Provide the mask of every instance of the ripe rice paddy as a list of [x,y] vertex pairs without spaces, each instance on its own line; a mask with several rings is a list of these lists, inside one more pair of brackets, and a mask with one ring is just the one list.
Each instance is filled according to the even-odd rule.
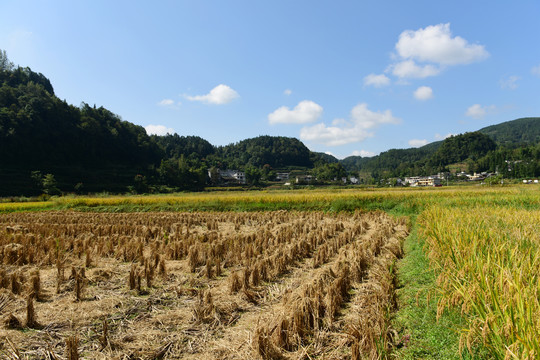
[[8,359],[25,358],[152,359],[157,358],[172,359],[353,359],[408,358],[407,352],[417,354],[411,358],[431,358],[412,322],[394,324],[394,314],[405,312],[407,283],[403,283],[399,260],[403,255],[402,242],[412,226],[438,279],[428,285],[433,289],[426,293],[419,290],[416,296],[436,300],[438,317],[443,320],[448,312],[462,313],[463,323],[456,323],[455,358],[480,347],[483,358],[508,359],[532,359],[538,357],[539,308],[538,297],[540,190],[534,186],[424,189],[263,191],[257,192],[225,192],[145,196],[67,197],[41,203],[0,203],[0,311],[3,323],[0,329],[0,354]]

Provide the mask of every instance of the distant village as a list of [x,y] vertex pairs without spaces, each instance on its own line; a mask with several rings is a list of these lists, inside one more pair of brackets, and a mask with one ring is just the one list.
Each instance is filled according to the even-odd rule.
[[[451,174],[449,173],[439,173],[439,174],[427,176],[417,176],[405,177],[404,179],[398,178],[392,183],[396,186],[425,187],[439,187],[447,184],[447,180]],[[246,185],[246,177],[245,172],[238,170],[233,170],[229,169],[225,170],[216,169],[213,174],[209,169],[208,173],[209,178],[213,179],[215,184],[224,185]],[[310,184],[316,182],[317,178],[308,174],[293,174],[290,172],[276,172],[275,182],[279,182],[286,186],[305,184]],[[469,174],[465,172],[460,172],[453,175],[457,179],[462,181],[477,182],[481,182],[491,177],[497,176],[499,174],[485,172]],[[361,182],[357,177],[353,176],[339,178],[334,178],[334,182],[338,182],[344,184],[357,185]],[[523,184],[539,184],[538,179],[523,180]]]

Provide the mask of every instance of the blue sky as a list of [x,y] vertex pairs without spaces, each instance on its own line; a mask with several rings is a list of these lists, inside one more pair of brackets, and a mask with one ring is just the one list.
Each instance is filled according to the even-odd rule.
[[57,96],[77,106],[82,102],[105,107],[129,121],[143,126],[152,132],[174,131],[181,135],[197,135],[216,145],[224,145],[260,135],[278,135],[300,138],[312,151],[329,152],[340,158],[353,154],[367,156],[393,148],[419,146],[448,136],[527,116],[540,116],[540,2],[536,1],[331,1],[139,1],[45,1],[3,0],[0,4],[0,46],[14,63],[44,74],[51,80]]

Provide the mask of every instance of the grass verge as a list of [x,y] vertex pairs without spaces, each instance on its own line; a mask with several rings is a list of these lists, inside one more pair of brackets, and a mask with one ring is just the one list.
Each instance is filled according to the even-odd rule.
[[398,265],[399,287],[397,293],[398,297],[399,311],[394,315],[393,327],[398,330],[399,336],[402,337],[404,346],[393,351],[392,357],[398,359],[430,359],[449,360],[472,359],[490,359],[483,348],[477,347],[472,347],[472,354],[468,352],[467,346],[460,355],[459,342],[460,330],[467,327],[466,320],[457,310],[445,311],[437,320],[437,287],[436,280],[437,274],[432,270],[424,251],[424,240],[418,237],[416,219],[411,216],[413,224],[411,232],[405,241],[404,247],[405,255]]

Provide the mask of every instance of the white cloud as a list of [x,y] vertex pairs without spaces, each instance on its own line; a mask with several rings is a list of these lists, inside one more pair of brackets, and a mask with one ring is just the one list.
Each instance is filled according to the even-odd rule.
[[168,134],[174,134],[175,130],[171,128],[167,128],[166,126],[162,125],[155,125],[151,124],[145,127],[147,134],[152,135],[160,135],[162,136]]
[[493,113],[497,111],[497,109],[495,105],[483,106],[479,104],[474,104],[468,108],[465,114],[466,116],[471,117],[475,119],[481,119],[485,117],[488,113]]
[[406,60],[392,65],[388,68],[392,73],[394,75],[400,78],[424,78],[437,75],[440,73],[440,69],[433,65],[429,64],[419,66],[412,60]]
[[397,124],[401,122],[401,119],[393,117],[391,110],[386,110],[383,112],[374,112],[369,110],[366,103],[362,103],[355,106],[351,111],[351,117],[354,123],[364,128],[374,128],[381,124]]
[[540,76],[540,65],[536,66],[535,66],[531,68],[531,73],[534,75]]
[[456,135],[452,133],[445,134],[447,135],[442,135],[438,133],[436,133],[434,137],[437,140],[443,140],[451,136],[452,136]]
[[323,108],[315,102],[307,100],[299,102],[291,111],[287,106],[283,106],[275,110],[275,111],[268,115],[268,119],[270,124],[284,123],[287,124],[304,124],[313,122],[317,120],[321,115],[323,111]]
[[360,142],[369,137],[372,137],[374,134],[363,129],[352,126],[348,128],[342,128],[333,126],[327,127],[324,123],[319,124],[301,129],[300,136],[301,139],[307,141],[311,141],[324,144],[328,146],[337,146],[355,142]]
[[396,63],[390,65],[386,71],[391,73],[401,79],[408,78],[424,78],[437,75],[447,66],[466,64],[483,60],[489,56],[483,45],[471,44],[466,40],[458,36],[452,37],[449,23],[429,26],[414,31],[410,30],[403,31],[400,35],[395,47],[398,54],[393,56],[396,58]]
[[429,62],[444,65],[449,65],[468,64],[474,62],[483,60],[489,56],[483,45],[473,44],[469,44],[468,41],[458,36],[453,37],[450,28],[450,23],[429,26],[415,31],[407,30],[401,33],[398,41],[395,46],[398,53],[403,59],[414,59],[423,62]]
[[170,99],[165,99],[161,100],[158,104],[160,106],[169,106],[174,105],[174,100]]
[[333,153],[329,151],[325,151],[325,154],[335,157],[336,157]]
[[355,106],[351,111],[350,120],[337,119],[333,121],[332,126],[327,126],[323,123],[318,124],[311,126],[302,128],[300,134],[301,140],[311,141],[329,146],[337,146],[362,141],[369,137],[375,136],[372,130],[382,124],[396,124],[401,122],[401,119],[394,117],[389,109],[383,112],[374,112],[368,109],[367,104],[362,103]]
[[352,152],[350,156],[355,156],[368,157],[372,157],[376,155],[378,155],[374,152],[373,152],[365,150],[359,150],[361,151],[356,150]]
[[425,145],[428,144],[428,140],[424,139],[412,139],[408,141],[409,146],[414,147],[420,147]]
[[433,92],[431,87],[425,86],[420,86],[414,93],[414,97],[419,100],[424,101],[433,98]]
[[292,90],[288,89],[284,90],[284,95],[287,95],[288,96],[292,94]]
[[513,90],[517,89],[518,86],[517,81],[521,79],[519,78],[521,77],[513,75],[506,78],[500,80],[500,85],[502,89],[506,89]]
[[191,101],[199,101],[204,103],[220,105],[229,103],[235,99],[239,97],[239,94],[234,90],[228,86],[223,84],[221,84],[213,88],[207,95],[186,96],[187,99]]
[[482,119],[486,114],[486,109],[479,104],[474,104],[468,108],[465,114],[467,116],[471,117],[475,119]]
[[364,85],[367,86],[382,87],[386,86],[390,84],[390,80],[386,75],[382,74],[377,75],[372,73],[364,77]]

